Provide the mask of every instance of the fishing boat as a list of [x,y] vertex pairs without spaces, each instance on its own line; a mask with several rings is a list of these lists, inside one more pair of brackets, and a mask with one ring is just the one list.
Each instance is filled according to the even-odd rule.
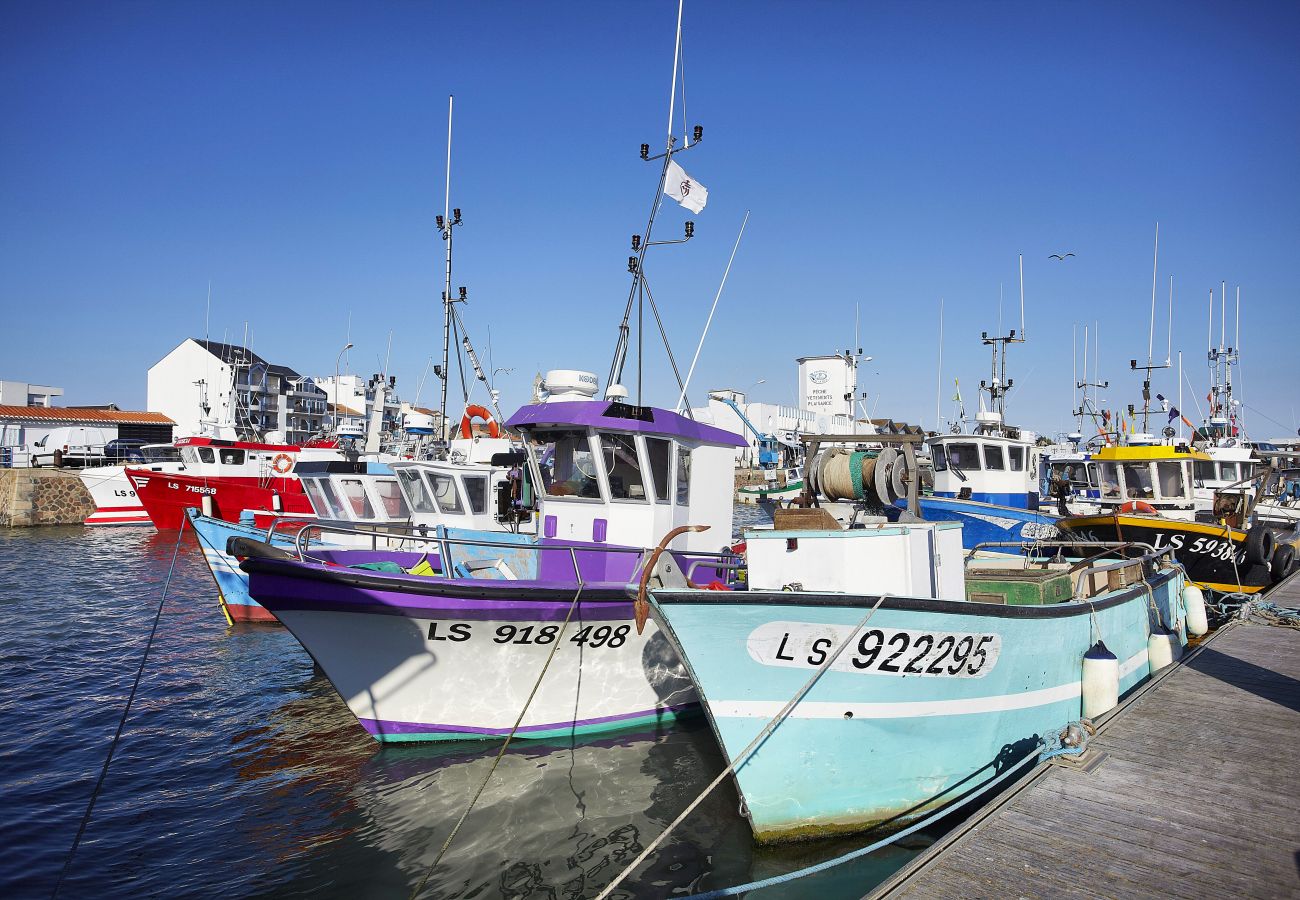
[[1102,447],[1094,456],[1100,487],[1098,502],[1104,510],[1101,514],[1065,517],[1056,523],[1065,537],[1088,541],[1139,542],[1161,549],[1170,548],[1193,582],[1201,587],[1222,593],[1258,593],[1273,584],[1270,568],[1275,541],[1271,531],[1262,525],[1250,525],[1242,494],[1219,494],[1232,508],[1219,507],[1220,522],[1195,522],[1196,504],[1192,474],[1192,464],[1210,462],[1209,455],[1186,444]]
[[[779,510],[774,531],[747,531],[749,591],[726,592],[674,587],[650,588],[649,615],[685,662],[725,757],[731,761],[744,812],[760,844],[814,838],[878,827],[894,829],[987,785],[996,775],[1041,746],[1039,741],[1084,714],[1098,715],[1179,653],[1186,640],[1184,576],[1164,552],[1117,561],[1012,558],[965,560],[957,523],[880,524],[843,531],[828,515],[818,527],[785,517]],[[1097,680],[1085,657],[1109,659],[1106,676]]]
[[[394,557],[388,571],[376,571],[372,554],[356,569],[352,550],[310,551],[299,542],[291,554],[261,542],[235,540],[229,548],[243,560],[251,595],[287,627],[314,658],[363,727],[380,742],[490,738],[507,734],[537,738],[664,724],[697,702],[679,662],[655,630],[634,636],[628,584],[639,578],[725,584],[737,563],[723,548],[731,532],[731,466],[743,438],[663,409],[630,405],[617,399],[550,402],[523,407],[507,424],[523,436],[535,482],[543,498],[539,536],[505,534],[465,538],[449,533],[427,539],[435,558]],[[666,537],[678,542],[651,570],[646,567],[651,547]]]
[[[82,523],[88,526],[102,526],[151,525],[149,514],[139,499],[133,484],[127,476],[125,465],[109,465],[83,468],[77,474],[97,507]],[[172,444],[156,444],[139,447],[143,459],[136,468],[146,468],[155,473],[181,470],[180,456]]]
[[446,459],[386,463],[338,460],[301,463],[295,470],[313,510],[310,514],[295,515],[245,510],[237,524],[203,514],[194,507],[186,510],[218,589],[219,603],[229,622],[279,623],[276,618],[248,595],[248,575],[239,568],[240,560],[226,549],[232,537],[264,540],[281,549],[293,548],[298,531],[312,523],[328,528],[328,549],[409,550],[419,545],[410,540],[440,527],[459,529],[463,532],[529,532],[535,529],[531,484],[525,479],[524,454],[509,439],[478,437],[452,441]]
[[[762,485],[747,485],[736,489],[737,502],[755,504],[766,502],[789,502],[799,497],[804,491],[803,466],[794,466],[782,470],[779,477],[782,483],[778,484],[776,477]],[[773,476],[778,474],[773,470]]]

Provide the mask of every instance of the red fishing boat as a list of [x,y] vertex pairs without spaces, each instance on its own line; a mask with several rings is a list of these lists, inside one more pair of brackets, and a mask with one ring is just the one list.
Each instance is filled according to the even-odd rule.
[[127,467],[126,475],[156,528],[160,530],[180,529],[186,507],[203,509],[203,514],[237,523],[244,509],[291,514],[312,514],[313,510],[294,471],[300,459],[326,460],[343,458],[334,441],[310,442],[307,446],[234,440],[197,436],[176,440],[183,466],[180,471],[158,472],[145,468]]

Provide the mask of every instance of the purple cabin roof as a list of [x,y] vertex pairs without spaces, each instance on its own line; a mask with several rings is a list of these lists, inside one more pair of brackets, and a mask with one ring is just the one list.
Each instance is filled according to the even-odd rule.
[[[737,447],[744,446],[748,443],[740,435],[709,425],[703,424],[661,408],[646,407],[640,408],[652,417],[652,421],[606,414],[613,404],[608,401],[563,401],[529,405],[521,408],[506,422],[507,428],[530,427],[594,427],[609,430],[678,437],[710,444]],[[624,409],[631,411],[637,408],[622,404]]]

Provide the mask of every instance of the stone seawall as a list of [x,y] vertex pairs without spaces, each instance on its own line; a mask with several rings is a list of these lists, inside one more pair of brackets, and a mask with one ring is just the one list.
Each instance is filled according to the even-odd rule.
[[89,492],[74,471],[44,468],[38,469],[0,469],[0,526],[18,527],[81,524],[96,508]]

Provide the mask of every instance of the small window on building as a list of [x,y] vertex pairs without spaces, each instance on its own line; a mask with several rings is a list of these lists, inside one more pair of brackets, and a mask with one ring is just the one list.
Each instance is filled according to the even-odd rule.
[[1182,462],[1168,461],[1157,462],[1157,468],[1160,496],[1166,499],[1182,499],[1185,494],[1184,470]]
[[671,458],[671,441],[661,438],[646,438],[646,442],[656,501],[667,503],[669,494],[669,477]]
[[464,508],[456,489],[456,479],[449,475],[438,473],[426,473],[430,480],[435,501],[442,513],[464,513]]
[[488,489],[487,478],[480,476],[464,476],[463,481],[471,512],[475,514],[483,514],[486,510]]
[[1002,446],[983,445],[986,468],[989,470],[1001,471],[1005,469],[1005,461]]
[[223,449],[219,451],[219,458],[222,465],[243,465],[245,458],[245,451],[237,449]]
[[613,434],[604,434],[599,437],[603,458],[606,465],[610,488],[611,498],[643,501],[648,499],[635,441],[633,435]]
[[437,511],[431,495],[418,470],[413,468],[401,468],[395,470],[403,493],[410,508],[419,513],[433,513]]
[[210,447],[199,447],[197,450],[200,461],[204,463],[215,463],[215,455],[213,449]]
[[1009,446],[1007,449],[1010,460],[1010,468],[1014,471],[1024,471],[1024,460],[1025,448],[1018,446]]
[[677,458],[675,494],[676,504],[686,506],[689,502],[690,477],[691,469],[691,451],[683,446],[677,444]]
[[389,518],[398,519],[409,517],[409,512],[398,485],[396,481],[389,479],[380,479],[375,481],[375,489],[385,513]]

